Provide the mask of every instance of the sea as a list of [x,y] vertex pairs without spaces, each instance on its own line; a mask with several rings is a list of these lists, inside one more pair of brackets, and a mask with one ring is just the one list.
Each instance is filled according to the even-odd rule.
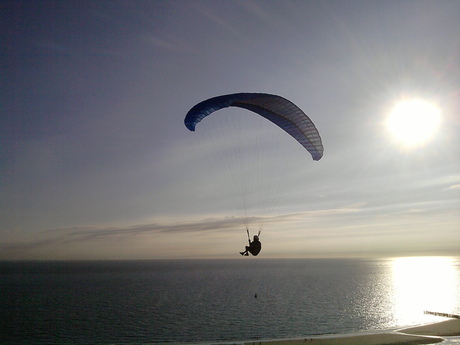
[[40,261],[0,262],[0,344],[209,344],[278,339],[386,330],[446,320],[442,317],[426,314],[425,311],[460,314],[460,257],[429,257],[366,259],[267,259],[243,257],[232,260],[164,260],[142,261]]

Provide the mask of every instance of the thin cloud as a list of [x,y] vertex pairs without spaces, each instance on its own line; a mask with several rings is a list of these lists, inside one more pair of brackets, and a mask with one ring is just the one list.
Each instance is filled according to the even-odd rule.
[[175,42],[172,38],[164,39],[150,35],[144,35],[140,37],[143,41],[152,46],[161,50],[166,50],[174,52],[179,52],[185,50],[187,48],[183,43]]
[[[160,224],[156,223],[146,224],[140,224],[128,226],[92,227],[75,227],[51,229],[43,232],[45,239],[34,240],[26,242],[0,243],[0,248],[7,249],[27,249],[47,246],[52,244],[76,242],[121,240],[119,238],[127,238],[134,236],[182,233],[202,233],[218,231],[231,231],[237,228],[242,228],[246,220],[250,223],[256,224],[267,219],[259,217],[252,217],[248,219],[241,217],[224,217],[220,218],[209,218],[192,222],[184,222],[172,224]],[[312,211],[294,213],[272,216],[269,220],[270,224],[276,224],[300,221],[313,217],[318,217],[328,215],[354,213],[359,211],[366,203],[359,203],[336,209]]]
[[[134,225],[125,227],[78,227],[48,230],[46,233],[63,234],[67,240],[80,240],[101,239],[130,235],[139,235],[165,233],[196,233],[213,231],[232,230],[236,228],[241,228],[246,220],[250,223],[258,223],[267,219],[260,217],[251,217],[247,219],[242,217],[223,217],[221,218],[209,218],[193,222],[184,222],[173,224],[158,224],[158,223]],[[269,217],[270,223],[282,223],[292,221],[304,220],[308,218],[334,214],[345,214],[358,212],[366,203],[357,203],[343,208],[286,214]]]
[[218,13],[217,13],[210,7],[206,5],[195,2],[193,8],[195,10],[202,15],[202,16],[218,25],[220,27],[225,31],[229,32],[235,35],[239,35],[240,33],[236,26],[231,24],[226,20],[225,20],[223,16]]

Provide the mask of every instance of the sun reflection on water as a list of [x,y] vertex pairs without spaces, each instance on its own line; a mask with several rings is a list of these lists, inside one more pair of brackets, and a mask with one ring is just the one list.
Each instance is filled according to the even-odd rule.
[[460,277],[455,266],[456,262],[453,258],[447,257],[407,257],[407,258],[395,258],[392,263],[393,295],[393,313],[397,324],[402,325],[407,325],[417,322],[426,322],[441,321],[440,317],[429,315],[424,315],[424,311],[428,311],[448,313],[458,313],[458,310],[454,310],[458,303],[458,291],[460,287]]

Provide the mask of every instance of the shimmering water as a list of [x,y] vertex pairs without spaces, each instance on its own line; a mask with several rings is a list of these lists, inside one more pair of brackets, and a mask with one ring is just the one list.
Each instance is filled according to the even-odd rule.
[[249,340],[296,337],[310,335],[343,333],[390,328],[443,320],[436,316],[425,315],[422,311],[427,310],[460,314],[460,258],[414,258],[375,260],[330,259],[268,260],[253,258],[243,258],[239,260],[218,260],[58,262],[0,262],[0,344],[32,343],[36,344],[137,343],[176,343]]

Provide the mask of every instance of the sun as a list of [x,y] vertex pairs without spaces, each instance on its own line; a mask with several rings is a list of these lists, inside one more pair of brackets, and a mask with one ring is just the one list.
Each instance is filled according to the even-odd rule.
[[418,147],[427,144],[434,137],[438,130],[441,120],[441,111],[435,104],[419,99],[407,100],[398,102],[394,107],[386,120],[386,127],[389,132],[398,143],[408,148]]

